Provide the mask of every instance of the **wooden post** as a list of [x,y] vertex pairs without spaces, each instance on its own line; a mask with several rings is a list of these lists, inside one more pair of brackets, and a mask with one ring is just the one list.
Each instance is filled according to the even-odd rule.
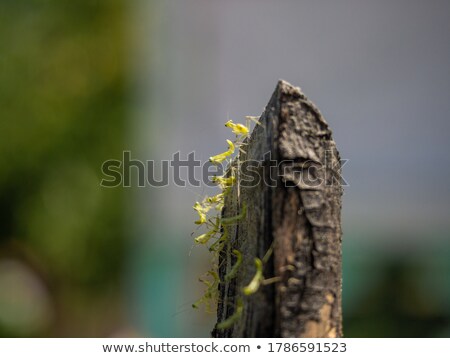
[[[342,189],[340,160],[330,129],[317,108],[299,89],[280,80],[268,104],[245,147],[245,153],[240,153],[239,185],[235,185],[231,194],[227,196],[222,216],[231,217],[239,214],[246,208],[246,216],[227,229],[229,237],[228,243],[220,253],[219,264],[219,297],[216,326],[212,333],[213,337],[342,337],[341,288],[341,227],[340,218]],[[255,294],[245,296],[242,291],[255,275],[255,258],[262,258],[271,252],[270,258],[264,263],[264,282]],[[236,260],[233,249],[239,250],[243,256],[241,267],[233,279],[226,279]],[[234,321],[223,328],[219,323]],[[260,176],[260,181],[253,180],[256,172]],[[253,179],[249,179],[248,173],[253,173]]]

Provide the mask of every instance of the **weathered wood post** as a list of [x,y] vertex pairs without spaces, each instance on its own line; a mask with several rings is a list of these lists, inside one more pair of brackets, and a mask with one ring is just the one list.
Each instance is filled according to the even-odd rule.
[[[213,337],[342,337],[341,288],[341,225],[340,220],[342,188],[340,159],[330,129],[317,108],[299,89],[280,80],[273,94],[250,138],[239,158],[242,165],[239,171],[239,185],[235,185],[231,194],[226,199],[222,217],[232,217],[246,208],[245,218],[228,228],[229,240],[219,257],[219,300],[217,314],[218,325],[212,332]],[[255,258],[267,257],[268,252],[273,252],[264,265],[264,283],[255,294],[247,296],[241,290],[252,280],[255,273]],[[237,275],[232,280],[224,280],[236,261],[233,249],[239,250],[243,256],[242,265]],[[231,317],[236,317],[232,325],[220,329],[220,323]],[[259,183],[255,178],[256,172],[260,178]]]

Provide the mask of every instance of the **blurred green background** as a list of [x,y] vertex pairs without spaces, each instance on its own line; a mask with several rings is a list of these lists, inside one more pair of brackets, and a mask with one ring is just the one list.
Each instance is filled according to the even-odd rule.
[[125,239],[123,229],[123,193],[119,190],[109,191],[100,189],[99,163],[112,156],[119,156],[123,148],[125,123],[124,30],[124,9],[122,1],[1,1],[0,6],[0,136],[0,336],[93,336],[110,334],[112,328],[120,328],[123,321],[123,298],[121,292],[121,277]]
[[[450,269],[448,165],[450,151],[444,134],[448,132],[449,46],[440,40],[448,31],[443,2],[435,1],[424,10],[421,2],[332,2],[316,5],[312,1],[271,3],[202,1],[48,0],[6,0],[0,2],[0,337],[208,336],[215,316],[193,311],[189,305],[202,294],[197,278],[209,264],[206,255],[191,247],[192,218],[191,203],[205,191],[194,188],[101,188],[101,164],[109,158],[121,159],[123,150],[134,149],[133,156],[142,159],[170,159],[173,152],[197,150],[204,160],[222,149],[226,133],[222,126],[229,114],[238,120],[247,114],[260,114],[279,77],[307,87],[306,93],[321,107],[332,128],[343,158],[351,159],[343,174],[350,184],[344,197],[344,332],[347,337],[450,337]],[[420,100],[435,109],[435,115],[418,111]],[[411,32],[416,17],[422,20],[421,35]],[[379,173],[390,170],[395,180],[385,183]],[[433,133],[423,119],[433,122]]]

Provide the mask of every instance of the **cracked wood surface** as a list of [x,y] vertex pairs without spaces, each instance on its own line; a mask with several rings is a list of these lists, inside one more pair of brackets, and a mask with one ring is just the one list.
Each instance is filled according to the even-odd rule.
[[[217,311],[217,323],[222,322],[234,314],[238,304],[243,303],[242,315],[227,329],[213,329],[212,337],[342,337],[341,288],[341,224],[340,220],[342,188],[340,159],[330,129],[317,108],[299,89],[284,81],[279,81],[274,93],[260,118],[261,125],[256,126],[244,149],[246,153],[240,153],[239,160],[242,164],[238,179],[239,185],[235,185],[226,199],[222,216],[227,217],[236,216],[246,205],[247,215],[236,224],[228,227],[228,243],[220,253],[219,262],[219,301]],[[254,295],[244,296],[241,289],[250,282],[255,273],[254,258],[264,258],[270,247],[274,251],[264,266],[264,277],[269,283],[261,286]],[[232,249],[238,249],[243,254],[243,262],[237,275],[227,282],[224,277],[231,269],[235,261]],[[249,180],[247,174],[258,173],[261,180],[257,182]]]

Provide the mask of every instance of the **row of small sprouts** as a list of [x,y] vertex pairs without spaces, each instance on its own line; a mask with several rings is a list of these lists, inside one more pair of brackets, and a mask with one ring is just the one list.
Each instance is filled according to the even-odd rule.
[[[239,193],[239,153],[244,151],[246,143],[245,139],[249,136],[251,122],[259,123],[256,117],[247,116],[246,124],[236,123],[229,119],[225,124],[235,136],[234,140],[227,140],[228,150],[209,158],[210,162],[218,166],[224,163],[228,164],[228,174],[223,176],[213,176],[212,181],[221,189],[218,194],[206,197],[201,201],[197,201],[192,208],[198,213],[198,219],[194,222],[203,233],[194,238],[195,244],[206,246],[212,255],[212,269],[198,279],[206,286],[203,296],[193,304],[194,309],[204,305],[207,312],[212,312],[218,299],[218,286],[220,282],[218,271],[218,260],[219,254],[229,239],[229,227],[246,218],[247,205],[243,203],[242,208],[235,217],[222,217],[222,210],[225,203],[225,199],[231,192],[235,184]],[[247,296],[256,293],[264,280],[263,273],[263,264],[266,259],[254,258],[256,273],[250,282],[242,289],[242,293]],[[226,282],[234,278],[238,273],[243,260],[243,254],[235,248],[232,253],[235,257],[235,263],[222,279]],[[233,315],[216,326],[217,329],[224,329],[232,325],[242,314],[243,306],[242,300],[238,299]],[[235,165],[231,165],[233,161]]]

